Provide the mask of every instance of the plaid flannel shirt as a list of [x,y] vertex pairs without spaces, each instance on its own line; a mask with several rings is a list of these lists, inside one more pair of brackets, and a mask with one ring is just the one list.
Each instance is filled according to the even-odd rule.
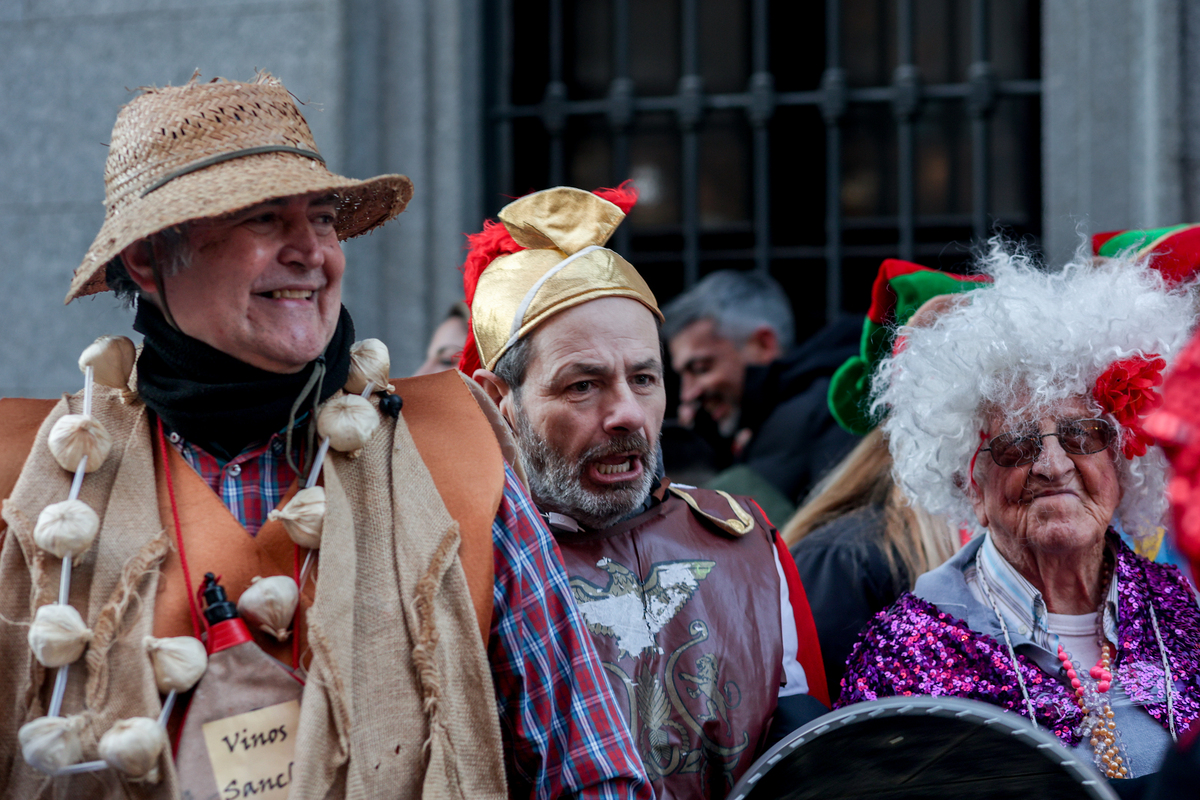
[[[654,797],[635,745],[623,721],[584,622],[576,608],[556,544],[512,470],[507,467],[504,495],[493,525],[494,557],[494,607],[488,646],[505,755],[510,797],[548,798],[571,797],[605,800]],[[252,535],[257,533],[296,477],[284,458],[282,437],[277,434],[263,444],[253,445],[226,463],[172,433],[168,438]]]
[[249,446],[230,461],[224,462],[196,445],[183,441],[177,433],[168,434],[169,441],[177,447],[185,460],[221,499],[233,515],[253,537],[266,522],[269,512],[277,507],[297,476],[284,455],[284,437],[280,434],[273,435],[266,443]]

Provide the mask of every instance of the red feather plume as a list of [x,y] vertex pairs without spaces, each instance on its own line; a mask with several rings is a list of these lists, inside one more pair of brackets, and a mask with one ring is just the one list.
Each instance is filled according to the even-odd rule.
[[594,194],[618,206],[627,216],[638,200],[638,191],[631,180],[627,180],[613,188],[602,188],[594,190]]
[[[490,263],[501,256],[527,249],[517,244],[503,224],[486,219],[481,232],[467,235],[469,251],[462,267],[465,304],[472,308],[478,282],[483,272]],[[627,215],[638,200],[638,191],[630,179],[613,188],[601,188],[594,191],[595,195],[616,205]],[[466,341],[460,358],[459,369],[469,376],[482,367],[473,333],[473,325],[469,323]]]
[[[515,242],[505,226],[492,220],[485,220],[482,232],[466,235],[469,251],[462,268],[463,276],[464,298],[468,307],[472,307],[477,285],[482,273],[490,263],[500,256],[510,254],[525,249]],[[469,321],[466,341],[460,359],[459,369],[469,376],[482,367],[473,333],[473,326]]]

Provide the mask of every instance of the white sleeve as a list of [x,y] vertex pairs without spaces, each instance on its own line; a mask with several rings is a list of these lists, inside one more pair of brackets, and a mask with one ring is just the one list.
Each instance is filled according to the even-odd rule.
[[772,546],[775,565],[780,585],[780,619],[783,648],[783,671],[785,683],[779,690],[779,696],[790,696],[810,693],[805,671],[798,660],[798,642],[796,622],[786,580],[780,560],[778,548]]

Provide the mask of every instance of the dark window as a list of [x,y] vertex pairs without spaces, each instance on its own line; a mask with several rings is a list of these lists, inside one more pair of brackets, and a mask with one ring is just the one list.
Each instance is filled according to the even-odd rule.
[[865,310],[878,261],[891,255],[951,271],[963,269],[977,244],[998,228],[1036,247],[1040,233],[1040,3],[1034,0],[833,0],[799,3],[756,0],[488,0],[488,211],[494,214],[509,198],[561,183],[591,189],[634,178],[642,198],[612,244],[640,269],[662,302],[710,271],[726,267],[768,270],[787,288],[797,311],[797,335],[804,336],[841,310]]

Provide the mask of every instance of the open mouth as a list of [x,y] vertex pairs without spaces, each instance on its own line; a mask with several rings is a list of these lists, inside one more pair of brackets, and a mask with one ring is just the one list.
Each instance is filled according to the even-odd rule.
[[588,462],[587,471],[594,483],[616,486],[640,479],[644,472],[642,456],[628,451],[592,460]]
[[282,289],[261,293],[259,296],[265,297],[271,299],[296,299],[307,300],[312,298],[316,292],[312,290]]

